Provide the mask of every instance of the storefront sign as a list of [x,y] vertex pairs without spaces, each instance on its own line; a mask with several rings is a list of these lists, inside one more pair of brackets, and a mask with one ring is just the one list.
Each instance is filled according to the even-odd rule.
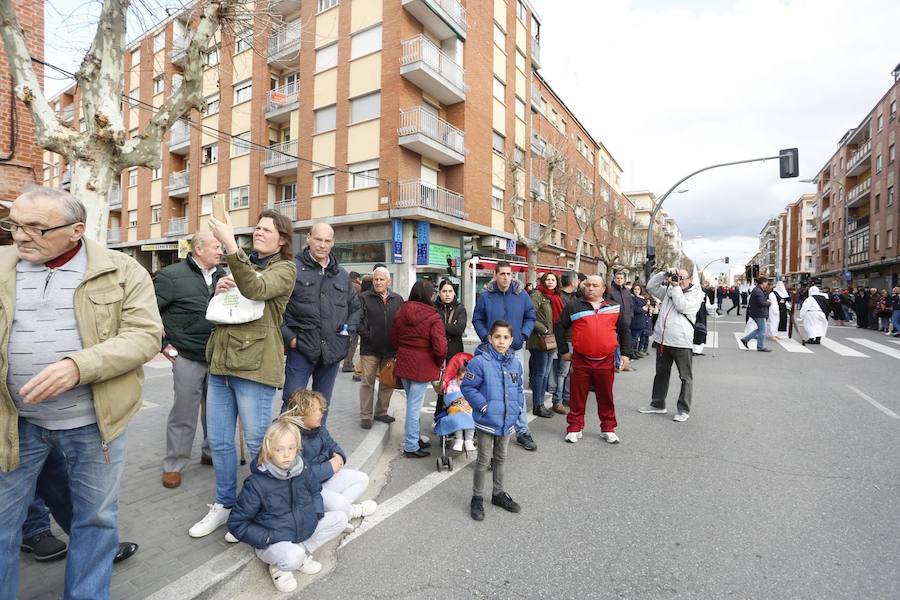
[[403,263],[403,244],[402,240],[403,234],[403,224],[401,219],[393,219],[392,223],[393,237],[392,236],[393,246],[392,263]]
[[430,244],[429,247],[428,264],[443,267],[447,267],[447,257],[458,259],[460,256],[460,251],[459,247],[439,244]]
[[426,221],[419,221],[417,227],[416,261],[416,265],[428,265],[429,260],[430,223]]
[[179,240],[178,245],[178,259],[182,260],[186,259],[189,252],[191,248],[191,239],[186,238]]
[[506,253],[512,255],[516,254],[516,239],[506,239]]
[[149,244],[141,245],[141,251],[173,251],[178,250],[178,244],[174,243],[165,243],[161,244]]

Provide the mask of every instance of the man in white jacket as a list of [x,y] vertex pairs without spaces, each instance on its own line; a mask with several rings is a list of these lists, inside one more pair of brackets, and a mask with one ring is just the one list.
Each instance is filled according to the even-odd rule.
[[689,273],[683,270],[671,271],[654,274],[647,283],[647,290],[662,302],[652,338],[656,354],[656,369],[650,405],[638,410],[645,414],[667,414],[665,406],[673,361],[676,366],[682,383],[677,405],[677,411],[673,420],[683,422],[689,419],[692,389],[692,365],[694,330],[694,320],[706,296],[699,285],[695,286]]

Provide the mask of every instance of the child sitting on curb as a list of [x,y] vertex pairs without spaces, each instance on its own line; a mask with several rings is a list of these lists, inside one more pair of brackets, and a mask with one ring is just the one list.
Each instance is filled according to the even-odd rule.
[[251,465],[251,474],[246,480],[228,519],[228,529],[237,539],[254,547],[258,558],[269,565],[269,571],[276,589],[282,593],[296,590],[297,584],[292,571],[299,570],[305,574],[316,574],[323,566],[311,558],[314,551],[339,535],[347,524],[347,517],[342,511],[324,511],[320,484],[305,466],[300,454],[301,438],[297,426],[286,419],[277,419],[267,430],[258,456]]
[[[302,439],[302,457],[313,477],[322,487],[322,497],[324,501],[325,511],[339,511],[345,514],[348,520],[369,516],[375,512],[377,505],[375,501],[369,500],[354,504],[355,500],[363,494],[368,486],[369,480],[368,475],[361,471],[345,468],[346,456],[344,452],[322,424],[322,417],[326,408],[325,398],[319,392],[301,389],[294,392],[289,399],[287,412],[283,416],[289,417],[299,426]],[[346,528],[348,532],[353,530],[353,525],[348,523]]]

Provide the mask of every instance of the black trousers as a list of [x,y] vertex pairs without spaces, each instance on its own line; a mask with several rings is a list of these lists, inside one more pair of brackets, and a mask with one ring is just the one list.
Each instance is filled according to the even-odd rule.
[[656,408],[665,408],[673,361],[677,369],[681,383],[681,387],[677,403],[678,412],[689,413],[692,395],[692,363],[693,355],[692,348],[678,348],[666,346],[655,346],[656,356],[656,371],[653,383],[651,405]]

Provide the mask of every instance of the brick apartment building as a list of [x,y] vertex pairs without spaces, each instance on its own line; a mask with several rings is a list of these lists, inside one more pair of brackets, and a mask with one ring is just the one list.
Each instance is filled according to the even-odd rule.
[[778,216],[777,236],[776,269],[787,285],[797,283],[816,272],[815,259],[818,254],[817,232],[818,226],[818,211],[815,194],[804,194],[794,202],[787,205]]
[[837,150],[816,176],[820,226],[818,236],[817,273],[828,286],[840,285],[842,269],[850,273],[850,284],[890,289],[900,278],[900,246],[897,241],[900,207],[896,197],[900,173],[900,164],[896,156],[896,142],[900,127],[897,116],[897,97],[900,90],[900,64],[893,71],[893,84],[856,127],[848,131],[839,142]]
[[[271,205],[294,219],[298,248],[302,234],[314,221],[326,220],[336,228],[337,255],[343,265],[362,271],[381,261],[391,265],[397,289],[403,290],[421,275],[443,273],[447,256],[458,256],[461,235],[479,234],[481,249],[490,257],[524,263],[528,251],[515,243],[511,215],[519,216],[520,231],[534,233],[547,223],[547,205],[531,210],[526,194],[543,192],[548,144],[565,153],[568,173],[561,191],[565,194],[601,194],[605,204],[626,207],[620,188],[621,169],[606,148],[592,137],[538,72],[540,65],[540,20],[526,0],[405,0],[396,3],[379,0],[269,0],[268,9],[256,13],[252,30],[217,36],[219,44],[210,50],[204,75],[205,112],[193,111],[187,123],[175,126],[163,146],[162,168],[124,171],[112,194],[109,245],[133,255],[152,271],[177,259],[177,241],[204,226],[216,194],[225,197],[239,234],[248,235],[259,211]],[[125,91],[134,101],[126,101],[126,125],[134,135],[149,121],[151,110],[180,82],[186,32],[194,15],[190,9],[161,23],[126,49]],[[552,243],[537,259],[544,270],[572,265],[578,236],[573,215],[567,213],[557,224]],[[78,126],[80,91],[74,86],[51,100],[64,120]],[[65,185],[66,166],[60,157],[47,153],[44,180],[50,185]],[[581,270],[593,271],[597,245],[621,243],[609,232],[587,240]]]
[[[11,101],[13,83],[3,43],[0,39],[0,202],[13,200],[20,194],[25,186],[41,180],[43,153],[36,143],[33,122],[26,106],[17,99],[11,112]],[[43,3],[26,0],[12,0],[28,47],[33,57],[43,59],[44,41],[44,20]],[[0,244],[10,243],[10,235],[0,230]],[[39,79],[43,78],[43,67],[35,62],[34,66]],[[8,210],[0,204],[0,217],[4,217]]]

